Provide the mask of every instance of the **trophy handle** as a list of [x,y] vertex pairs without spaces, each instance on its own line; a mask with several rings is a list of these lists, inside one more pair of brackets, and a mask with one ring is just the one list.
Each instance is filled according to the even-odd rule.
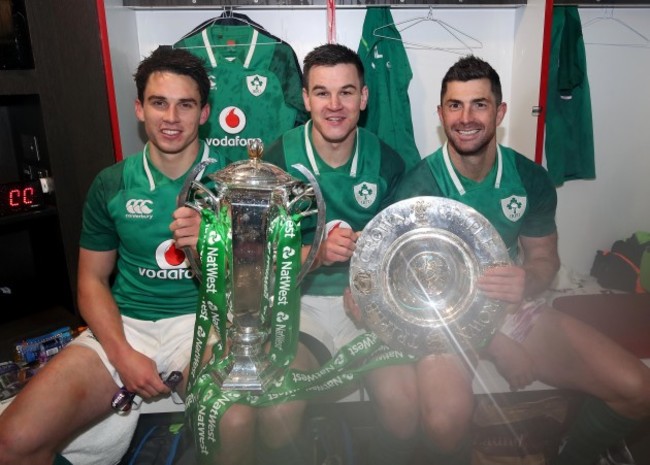
[[[325,203],[318,183],[314,175],[302,164],[295,164],[291,166],[302,173],[308,180],[311,188],[316,199],[317,217],[317,221],[316,230],[314,236],[314,240],[305,261],[297,278],[297,283],[300,283],[315,261],[316,255],[324,237],[325,223]],[[299,196],[290,203],[289,208],[308,193],[307,189],[301,196]],[[316,213],[313,209],[302,213],[303,217]]]
[[[220,198],[216,196],[204,185],[197,179],[206,167],[218,160],[211,159],[207,159],[196,165],[189,173],[183,185],[177,200],[177,207],[186,206],[195,210],[200,214],[202,209],[209,206],[217,211],[220,203]],[[181,248],[188,259],[191,268],[200,283],[202,278],[200,259],[197,252],[187,245]],[[201,194],[199,199],[195,196],[198,191]]]

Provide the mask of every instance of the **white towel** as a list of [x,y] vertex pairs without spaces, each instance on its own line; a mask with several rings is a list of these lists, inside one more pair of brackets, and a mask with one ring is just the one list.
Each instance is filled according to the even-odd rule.
[[127,451],[136,429],[140,412],[139,410],[130,410],[127,415],[111,414],[106,418],[85,431],[72,440],[63,450],[62,455],[74,465],[114,465],[118,463]]

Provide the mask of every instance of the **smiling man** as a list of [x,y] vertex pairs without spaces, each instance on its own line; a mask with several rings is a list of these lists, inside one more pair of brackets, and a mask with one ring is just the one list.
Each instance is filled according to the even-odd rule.
[[[169,227],[176,201],[187,174],[195,164],[210,158],[216,161],[208,168],[214,171],[227,163],[198,138],[198,130],[211,112],[207,102],[210,82],[201,60],[182,50],[161,47],[141,62],[134,76],[137,92],[135,113],[144,126],[148,140],[142,151],[100,172],[92,184],[85,203],[80,243],[78,279],[78,309],[89,328],[44,366],[19,394],[0,417],[0,464],[48,465],[70,440],[99,421],[117,413],[111,409],[113,397],[121,387],[145,399],[170,393],[170,389],[160,377],[175,371],[183,371],[189,362],[198,293],[198,286],[182,252],[176,248]],[[115,463],[128,447],[130,437],[117,429],[135,429],[138,413],[135,409],[123,417],[128,424],[113,429],[101,422],[93,430],[93,436],[113,457],[100,457],[97,450],[93,459],[105,463]]]
[[[316,262],[301,284],[300,341],[320,363],[324,363],[341,348],[362,332],[347,315],[343,303],[343,295],[349,280],[349,261],[354,251],[359,233],[378,212],[391,203],[393,193],[404,171],[403,159],[375,135],[357,125],[361,112],[368,103],[368,90],[365,84],[363,64],[355,52],[341,44],[326,44],[313,49],[304,59],[303,76],[303,101],[312,118],[306,124],[288,131],[266,150],[264,160],[278,166],[296,178],[306,180],[303,174],[292,166],[301,164],[311,171],[317,179],[326,204],[327,236],[318,250]],[[392,400],[378,407],[381,424],[391,424],[390,432],[382,428],[379,436],[373,439],[383,447],[372,447],[369,463],[397,465],[405,464],[412,453],[416,429],[416,411],[393,410],[393,406],[412,406],[413,393],[398,392],[392,388],[391,381],[400,379],[413,371],[401,365],[377,369],[366,375],[368,390],[379,398]],[[176,212],[172,229],[178,245],[196,247],[200,218],[191,208],[181,207]],[[302,219],[303,259],[309,252],[316,228],[316,220],[314,216]],[[286,453],[283,460],[276,463],[288,464]],[[409,399],[392,402],[403,395]],[[287,448],[275,450],[278,456]],[[398,419],[408,419],[408,425]]]
[[[323,362],[361,332],[346,314],[342,297],[349,281],[349,261],[354,251],[359,233],[373,217],[392,202],[393,192],[404,170],[403,158],[373,134],[357,125],[361,112],[368,104],[368,90],[365,84],[363,64],[355,52],[340,44],[327,44],[316,48],[304,58],[303,99],[312,119],[305,125],[288,131],[268,151],[266,160],[279,166],[298,178],[303,178],[302,174],[291,166],[301,163],[314,174],[322,191],[326,205],[327,235],[318,252],[317,267],[307,274],[302,284],[301,315],[300,331],[314,338],[310,347]],[[407,461],[412,452],[416,429],[413,412],[393,410],[393,405],[413,405],[406,400],[376,405],[382,428],[374,440],[380,447],[370,446],[369,463],[398,465]],[[413,393],[394,391],[390,383],[413,371],[399,364],[377,369],[366,375],[366,385],[373,398],[413,398]],[[304,254],[308,252],[315,228],[314,217],[303,220]],[[391,430],[382,427],[390,424]],[[399,422],[403,417],[408,423]]]
[[[490,221],[505,242],[513,264],[491,268],[478,279],[477,286],[489,297],[512,305],[512,311],[484,351],[515,391],[537,380],[556,387],[577,390],[587,394],[585,402],[554,465],[591,465],[596,463],[599,453],[621,439],[650,414],[650,371],[638,359],[592,328],[548,306],[538,295],[549,287],[560,265],[555,218],[557,198],[555,189],[545,169],[513,150],[497,143],[496,130],[506,112],[506,104],[502,100],[500,79],[495,70],[486,62],[472,55],[461,59],[449,69],[443,80],[438,114],[448,142],[406,174],[395,195],[396,200],[418,196],[441,196],[459,201],[476,209]],[[421,421],[429,440],[441,451],[462,459],[461,444],[469,426],[473,409],[472,377],[474,370],[457,355],[449,354],[422,358],[416,365]],[[465,463],[447,457],[443,463]]]

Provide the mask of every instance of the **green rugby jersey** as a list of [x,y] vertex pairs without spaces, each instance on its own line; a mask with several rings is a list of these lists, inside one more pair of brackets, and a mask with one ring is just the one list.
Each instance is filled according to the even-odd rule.
[[184,48],[205,61],[211,83],[209,102],[211,106],[211,114],[208,121],[200,128],[200,135],[210,145],[216,148],[230,160],[235,161],[249,158],[246,147],[249,139],[260,138],[267,146],[286,131],[307,120],[307,115],[302,98],[302,74],[295,54],[289,45],[248,26],[229,26],[213,24],[188,37],[179,40],[173,47]]
[[[403,159],[408,170],[422,159],[415,143],[408,89],[413,76],[406,52],[399,32],[393,23],[393,19],[389,7],[383,8],[367,8],[358,53],[364,66],[366,83],[369,90],[368,107],[361,114],[359,125],[375,133],[382,140],[394,149]],[[375,35],[375,30],[381,27],[382,36],[392,37],[388,39]]]
[[548,92],[546,105],[545,152],[547,169],[555,185],[560,185],[569,180],[595,178],[594,142],[591,105],[585,49],[580,17],[576,6],[553,7],[553,16],[548,81]]
[[[353,155],[345,165],[333,169],[323,161],[313,146],[311,138],[311,121],[305,125],[291,130],[269,148],[265,160],[278,166],[296,178],[307,181],[303,175],[292,166],[297,163],[302,164],[314,174],[322,191],[326,207],[326,220],[329,226],[348,224],[354,231],[361,231],[376,214],[391,203],[394,190],[404,170],[404,164],[400,157],[387,145],[370,132],[359,127]],[[306,275],[302,284],[302,294],[317,295],[342,295],[343,291],[349,284],[349,262],[337,263],[327,266],[322,266]],[[301,227],[303,234],[303,243],[311,244],[315,228],[316,218],[312,216],[303,220]]]
[[395,194],[395,201],[418,196],[438,196],[452,199],[473,207],[489,220],[502,237],[513,260],[517,256],[519,236],[538,237],[549,235],[556,231],[555,214],[557,199],[556,191],[545,169],[512,149],[499,145],[496,161],[490,173],[482,181],[477,182],[461,175],[453,166],[449,158],[445,145],[419,163],[415,168],[405,175]]
[[[117,250],[117,272],[112,288],[112,293],[122,315],[144,320],[155,320],[196,312],[198,285],[181,249],[176,249],[169,226],[172,220],[172,213],[177,207],[177,198],[187,174],[175,180],[169,179],[150,162],[146,145],[143,151],[101,171],[91,185],[84,208],[80,247],[95,251]],[[202,143],[196,162],[211,158],[218,161],[206,167],[206,172],[212,172],[225,167],[224,158],[216,155],[206,144]]]

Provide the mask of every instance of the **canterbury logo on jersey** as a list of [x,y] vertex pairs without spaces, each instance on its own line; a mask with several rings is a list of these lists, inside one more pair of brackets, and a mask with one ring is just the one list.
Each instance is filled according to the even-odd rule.
[[375,201],[377,197],[377,184],[368,182],[363,182],[354,186],[354,195],[356,200],[358,204],[364,208],[369,208]]
[[504,214],[510,221],[515,222],[519,220],[523,215],[526,209],[527,203],[527,197],[513,195],[503,199],[501,199],[501,207]]
[[153,201],[145,199],[129,199],[126,203],[125,207],[127,211],[126,218],[132,218],[151,219],[153,216]]
[[194,274],[190,268],[184,252],[176,247],[172,238],[164,241],[156,248],[155,257],[158,269],[151,269],[139,267],[139,275],[152,279],[176,280],[187,279],[193,279]]
[[214,75],[210,74],[209,73],[208,78],[210,82],[210,90],[212,91],[216,91],[217,89],[217,83],[216,78]]

